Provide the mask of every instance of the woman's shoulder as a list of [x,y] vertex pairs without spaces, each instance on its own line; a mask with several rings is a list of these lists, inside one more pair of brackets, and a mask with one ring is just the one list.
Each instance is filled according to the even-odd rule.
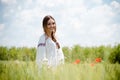
[[44,42],[45,38],[45,34],[42,34],[39,38],[39,42]]
[[45,34],[42,34],[40,37],[40,39],[45,37]]

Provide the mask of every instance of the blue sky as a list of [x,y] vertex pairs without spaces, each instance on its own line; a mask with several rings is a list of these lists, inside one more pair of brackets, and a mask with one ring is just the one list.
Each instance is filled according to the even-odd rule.
[[43,34],[42,24],[42,20],[45,15],[51,15],[55,18],[57,25],[57,34],[59,39],[62,44],[62,46],[67,46],[69,47],[78,44],[82,46],[90,46],[109,45],[114,45],[120,43],[120,0],[0,0],[0,46],[9,46],[7,47],[13,46],[20,47],[24,46],[31,47],[36,47],[40,36],[41,35]]

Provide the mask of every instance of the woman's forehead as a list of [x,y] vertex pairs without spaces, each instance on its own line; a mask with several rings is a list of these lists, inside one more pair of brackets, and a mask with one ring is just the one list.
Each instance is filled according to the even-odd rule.
[[48,21],[48,23],[52,23],[56,21],[50,18]]

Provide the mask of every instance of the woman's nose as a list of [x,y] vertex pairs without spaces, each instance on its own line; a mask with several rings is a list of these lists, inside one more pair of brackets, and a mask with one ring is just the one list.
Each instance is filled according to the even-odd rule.
[[51,27],[54,27],[53,23],[52,25],[51,23]]

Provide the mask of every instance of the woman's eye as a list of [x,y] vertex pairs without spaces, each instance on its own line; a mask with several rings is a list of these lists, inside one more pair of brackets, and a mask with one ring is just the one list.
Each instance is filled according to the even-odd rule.
[[55,25],[55,22],[51,23],[46,24],[48,25]]
[[50,23],[46,24],[49,25],[50,25]]
[[56,22],[51,23],[54,25],[55,23]]

